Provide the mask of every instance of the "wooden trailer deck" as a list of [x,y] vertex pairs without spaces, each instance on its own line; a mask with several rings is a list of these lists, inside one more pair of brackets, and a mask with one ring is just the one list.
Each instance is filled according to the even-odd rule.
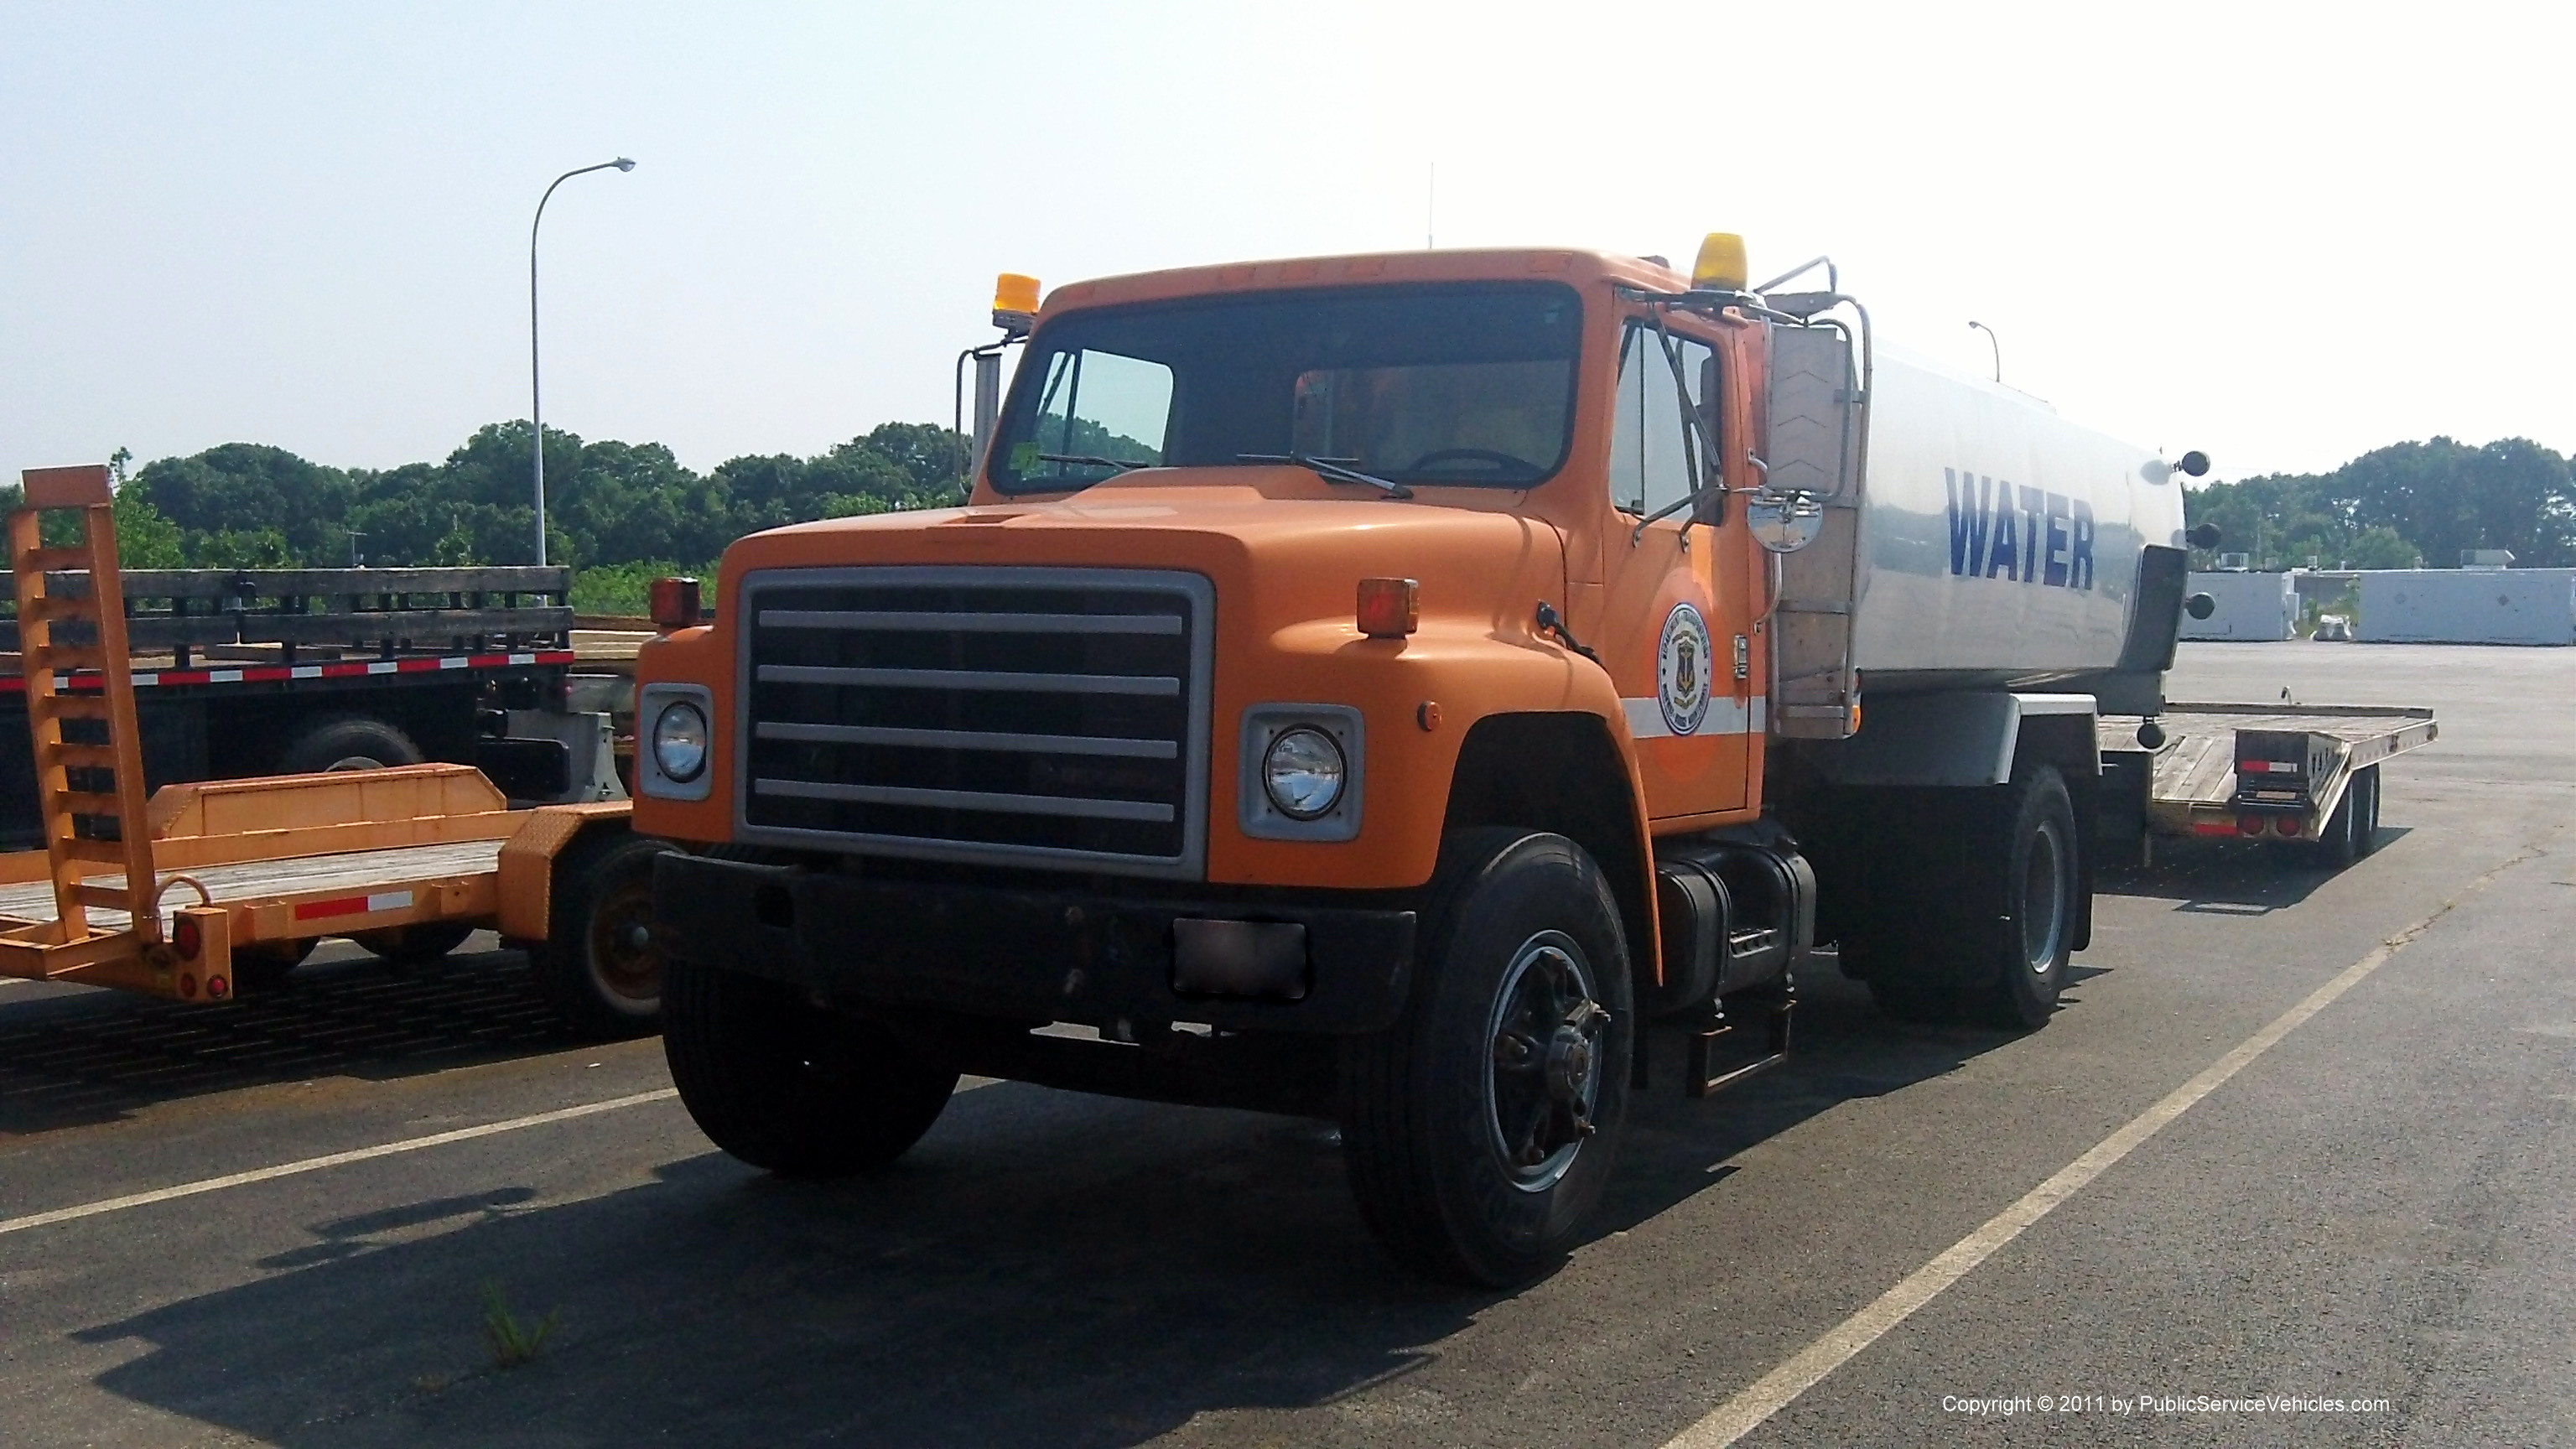
[[[2156,721],[2166,739],[2152,750],[2139,742],[2140,719],[2108,716],[2099,721],[2098,744],[2107,761],[2120,756],[2152,759],[2146,814],[2150,828],[2173,834],[2251,833],[2238,831],[2238,812],[2246,807],[2240,765],[2249,759],[2297,761],[2298,769],[2283,769],[2285,785],[2295,778],[2300,798],[2292,807],[2306,817],[2305,832],[2311,839],[2341,800],[2346,787],[2359,772],[2438,738],[2433,710],[2416,707],[2174,703]],[[2284,754],[2281,742],[2296,739],[2298,748]]]
[[[425,886],[482,898],[482,910],[443,912],[448,915],[488,915],[495,908],[489,901],[505,841],[490,839],[242,862],[184,871],[185,878],[204,887],[211,904],[226,905],[278,901],[290,923],[298,917],[315,928],[305,934],[324,934],[319,928],[336,921],[357,930],[371,900],[380,911],[412,907],[409,897]],[[0,917],[47,921],[56,919],[54,888],[49,879],[0,887]],[[161,903],[165,929],[174,923],[179,906],[198,904],[194,891],[168,882]],[[103,907],[90,910],[91,921],[106,929],[123,930],[132,923],[123,911]],[[123,876],[113,873],[88,879],[121,891]],[[316,909],[352,905],[356,910]],[[262,935],[293,936],[292,930]]]

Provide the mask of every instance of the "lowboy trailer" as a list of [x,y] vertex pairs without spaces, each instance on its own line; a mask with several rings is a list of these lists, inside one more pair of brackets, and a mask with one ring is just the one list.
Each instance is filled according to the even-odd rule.
[[2432,709],[2413,707],[2173,703],[2147,728],[2136,720],[2105,718],[2097,725],[2107,794],[2135,800],[2142,858],[2150,860],[2155,837],[2239,838],[2311,849],[2324,863],[2340,868],[2376,849],[2380,817],[2380,764],[2395,756],[2434,742],[2439,730]]
[[[278,983],[325,936],[346,936],[396,961],[442,955],[480,926],[528,949],[540,992],[568,1026],[591,1036],[633,1035],[658,1023],[660,970],[650,925],[652,859],[668,847],[630,834],[624,800],[510,809],[504,794],[473,766],[438,763],[170,785],[147,797],[125,616],[94,601],[121,596],[106,468],[33,469],[8,530],[24,656],[25,696],[45,849],[0,856],[0,976],[116,987],[188,1002],[218,1002]],[[45,546],[39,516],[50,509],[78,513],[83,533],[78,545]]]

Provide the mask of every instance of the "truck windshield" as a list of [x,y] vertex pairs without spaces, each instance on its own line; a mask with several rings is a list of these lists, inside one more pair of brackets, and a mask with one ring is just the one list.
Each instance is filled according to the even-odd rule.
[[988,474],[1005,494],[1079,489],[1137,466],[1236,466],[1291,455],[1325,460],[1397,484],[1529,487],[1560,469],[1570,441],[1581,307],[1575,292],[1558,283],[1404,285],[1211,297],[1072,313],[1043,327],[1018,370]]

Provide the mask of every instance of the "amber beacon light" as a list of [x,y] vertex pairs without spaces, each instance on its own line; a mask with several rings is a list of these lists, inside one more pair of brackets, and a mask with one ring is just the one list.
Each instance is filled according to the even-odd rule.
[[1692,271],[1692,287],[1698,290],[1725,291],[1741,291],[1746,285],[1749,275],[1745,243],[1739,234],[1714,232],[1706,235],[1699,249]]
[[1040,302],[1040,284],[1037,278],[1021,274],[1004,273],[997,275],[991,314],[992,324],[1013,336],[1025,335],[1031,330]]
[[649,616],[657,627],[664,630],[675,630],[694,626],[701,617],[701,582],[695,577],[663,577],[652,580],[649,587]]
[[1414,578],[1363,578],[1358,584],[1356,622],[1360,633],[1373,638],[1399,638],[1417,631],[1419,618],[1418,583]]

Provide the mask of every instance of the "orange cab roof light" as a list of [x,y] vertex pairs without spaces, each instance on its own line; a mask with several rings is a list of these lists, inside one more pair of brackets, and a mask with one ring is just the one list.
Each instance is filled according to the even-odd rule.
[[652,580],[649,589],[649,615],[657,628],[667,631],[690,627],[698,623],[701,616],[701,582],[695,577],[663,577]]
[[1010,272],[997,275],[991,313],[992,324],[1012,336],[1023,336],[1031,330],[1040,304],[1040,282],[1034,277]]

